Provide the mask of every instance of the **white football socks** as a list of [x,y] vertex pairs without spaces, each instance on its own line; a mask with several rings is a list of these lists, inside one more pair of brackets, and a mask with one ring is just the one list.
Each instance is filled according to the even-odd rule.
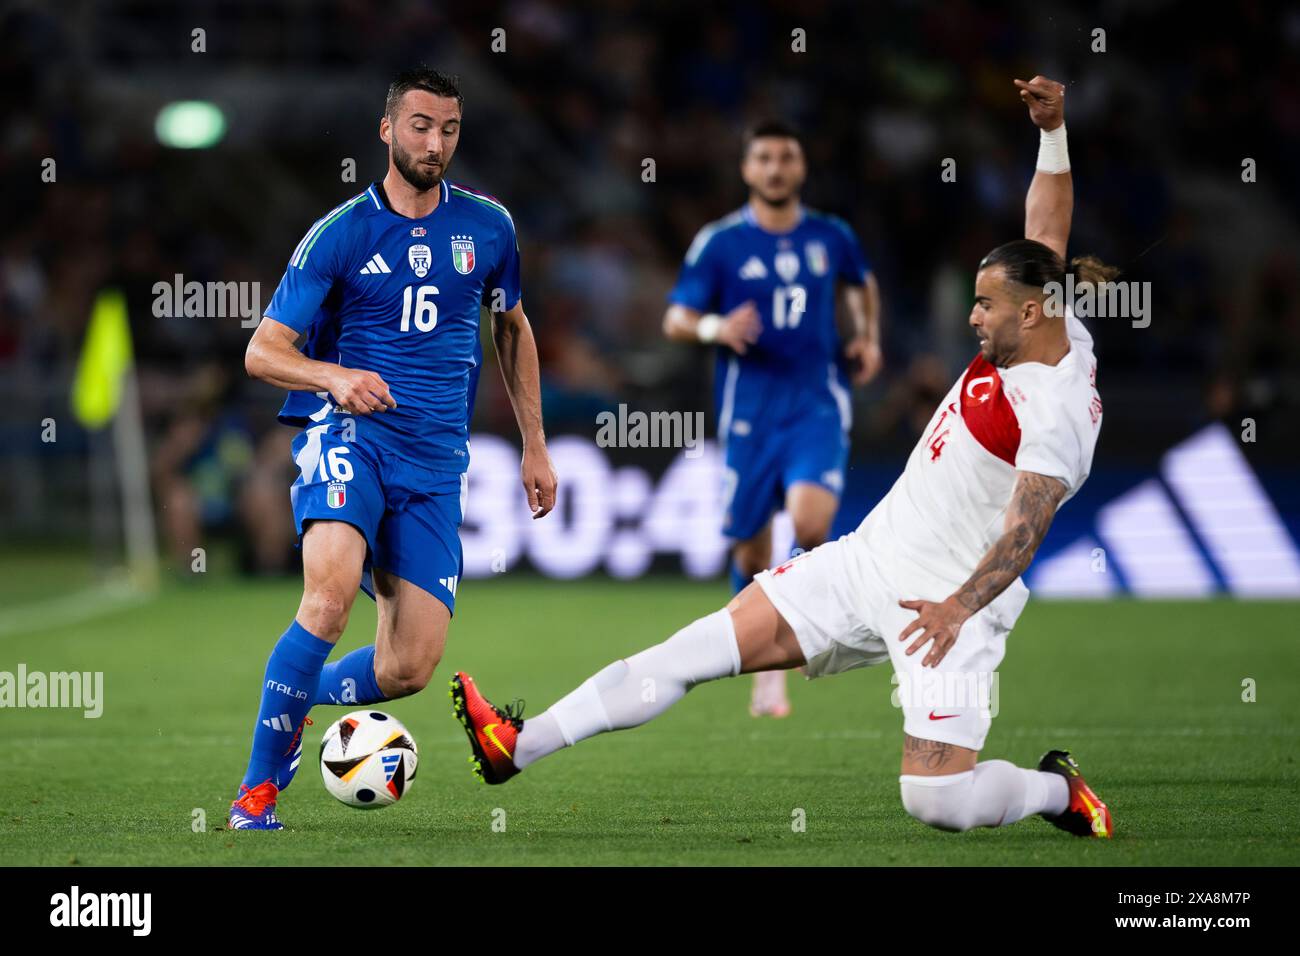
[[662,713],[700,683],[740,673],[740,656],[730,613],[724,609],[692,622],[664,642],[625,659],[610,664],[536,718],[527,719],[518,737],[513,761],[520,770],[540,758],[595,734],[642,725]]
[[[662,643],[604,668],[538,716],[527,719],[518,737],[513,761],[520,770],[541,758],[596,734],[638,726],[663,713],[699,683],[739,674],[741,663],[731,615],[724,609],[693,622]],[[904,807],[916,818],[940,829],[955,830],[1009,825],[1035,813],[1064,813],[1069,801],[1068,785],[1061,775],[1019,768],[1004,759],[979,762],[971,772],[938,776],[902,775],[899,779]]]
[[900,787],[903,805],[914,818],[940,829],[962,831],[978,827],[1005,826],[1037,813],[1060,814],[1068,808],[1069,792],[1065,778],[1058,774],[1020,768],[1003,759],[978,762],[972,771],[938,776],[900,775]]

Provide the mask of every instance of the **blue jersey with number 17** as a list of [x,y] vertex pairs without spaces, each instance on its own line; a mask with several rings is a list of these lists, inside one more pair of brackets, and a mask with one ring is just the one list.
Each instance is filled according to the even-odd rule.
[[[462,473],[468,468],[468,428],[481,354],[479,333],[480,303],[495,311],[508,311],[520,302],[519,257],[514,225],[506,208],[490,196],[444,181],[438,206],[427,217],[409,218],[392,211],[377,183],[318,220],[298,244],[265,315],[307,335],[304,352],[308,357],[377,373],[387,384],[398,407],[354,418],[356,439],[429,470]],[[292,391],[280,413],[281,421],[301,426],[336,415],[330,395]]]
[[853,231],[842,219],[803,208],[795,228],[785,233],[771,233],[760,227],[748,206],[702,228],[690,247],[669,301],[701,311],[724,314],[752,299],[763,324],[759,340],[743,357],[724,347],[717,348],[716,397],[720,439],[727,440],[729,428],[760,429],[800,419],[816,408],[837,407],[844,429],[849,425],[850,402],[835,316],[837,283],[864,284],[870,269]]

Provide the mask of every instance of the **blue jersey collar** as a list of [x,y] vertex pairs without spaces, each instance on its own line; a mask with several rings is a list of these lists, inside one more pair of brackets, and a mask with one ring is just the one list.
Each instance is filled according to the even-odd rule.
[[802,225],[806,217],[805,207],[801,203],[797,204],[798,215],[794,226],[786,232],[772,232],[762,227],[757,220],[751,205],[747,202],[742,209],[742,217],[746,223],[768,235],[781,236],[790,235]]
[[[384,211],[401,219],[411,219],[394,211],[383,188],[382,181],[373,182],[366,190],[377,210]],[[440,183],[442,193],[439,204],[428,216],[418,218],[426,219],[437,213],[440,208],[451,201],[451,191],[445,177]]]

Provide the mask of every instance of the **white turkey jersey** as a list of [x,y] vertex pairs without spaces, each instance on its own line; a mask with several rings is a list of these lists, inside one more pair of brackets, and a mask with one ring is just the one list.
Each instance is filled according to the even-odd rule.
[[[863,521],[857,532],[894,584],[928,600],[942,600],[963,584],[1002,532],[1017,470],[1059,478],[1068,488],[1062,503],[1077,491],[1089,474],[1103,410],[1095,385],[1096,366],[1091,335],[1068,309],[1066,319],[1070,350],[1056,366],[1030,362],[999,369],[978,354],[938,407],[894,486]],[[1019,580],[994,603],[1023,606],[1028,592]]]

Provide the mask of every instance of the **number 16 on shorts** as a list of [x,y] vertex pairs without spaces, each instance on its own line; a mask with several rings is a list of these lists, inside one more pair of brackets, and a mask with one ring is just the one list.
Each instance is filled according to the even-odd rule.
[[[341,483],[351,480],[354,474],[351,463],[346,457],[349,452],[349,448],[338,446],[330,447],[327,454],[320,456],[318,467],[320,481],[334,480],[330,485],[331,496],[337,483],[341,497],[344,492]],[[342,506],[340,497],[340,505],[335,505],[331,502],[332,507]]]

